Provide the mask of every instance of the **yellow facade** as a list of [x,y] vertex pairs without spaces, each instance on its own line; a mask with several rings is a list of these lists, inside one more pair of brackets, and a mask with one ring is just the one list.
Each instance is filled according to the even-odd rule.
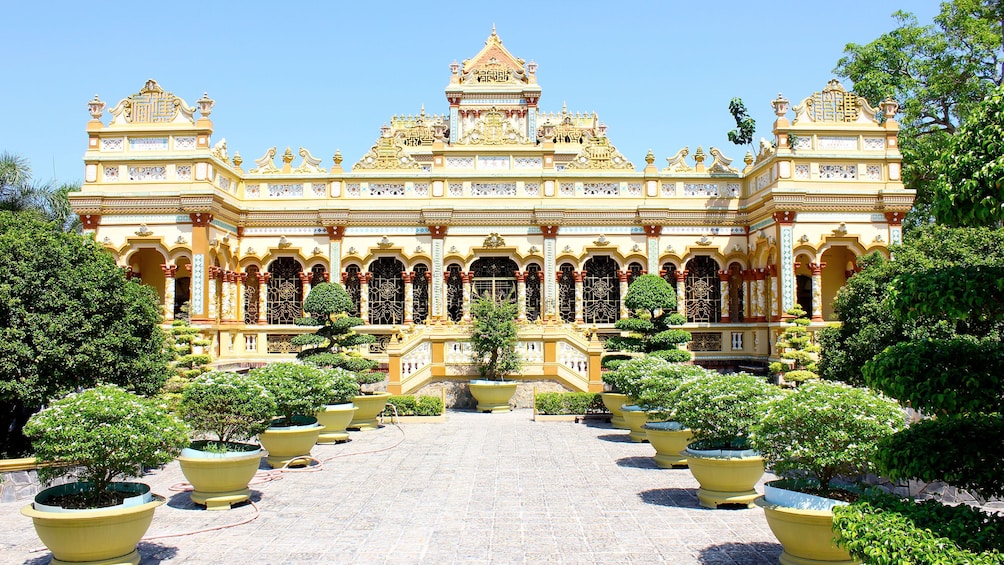
[[188,299],[193,322],[214,340],[213,355],[221,360],[281,359],[293,353],[288,337],[304,330],[292,324],[310,287],[322,280],[345,283],[368,330],[381,338],[370,354],[390,362],[391,390],[411,392],[438,380],[465,376],[463,330],[471,295],[488,289],[510,293],[519,301],[529,378],[560,383],[564,388],[598,389],[600,341],[627,312],[621,303],[630,281],[641,272],[660,273],[676,286],[696,357],[706,364],[750,364],[769,360],[782,314],[797,302],[805,305],[818,325],[833,318],[832,297],[855,270],[857,258],[901,239],[901,220],[914,197],[902,184],[894,101],[885,101],[878,111],[834,81],[793,107],[781,96],[771,102],[776,114],[772,136],[737,164],[717,148],[683,147],[660,168],[650,151],[640,171],[617,150],[596,114],[541,111],[535,64],[512,56],[493,31],[478,55],[450,67],[446,113],[392,117],[369,152],[349,169],[336,152],[329,167],[304,148],[269,149],[250,163],[213,138],[212,101],[205,95],[192,107],[151,80],[139,92],[121,100],[103,122],[105,103],[91,100],[84,187],[71,201],[86,226],[134,276],[158,289],[168,319]]

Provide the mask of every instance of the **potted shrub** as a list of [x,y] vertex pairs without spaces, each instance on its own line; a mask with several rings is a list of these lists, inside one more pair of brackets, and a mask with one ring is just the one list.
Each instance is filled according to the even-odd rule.
[[662,468],[682,467],[687,465],[687,459],[682,453],[693,439],[693,434],[691,430],[676,420],[675,412],[670,396],[684,379],[717,374],[712,371],[696,365],[668,364],[649,375],[642,378],[638,386],[638,404],[646,408],[650,414],[649,421],[642,426],[648,441],[656,451],[655,462]]
[[812,335],[807,326],[811,323],[808,315],[798,304],[785,312],[792,317],[791,323],[785,327],[776,344],[776,349],[780,354],[783,361],[776,361],[769,364],[769,371],[776,376],[779,384],[790,384],[797,386],[803,382],[820,378],[816,372],[819,359],[820,346],[812,343]]
[[[653,356],[647,355],[628,360],[619,365],[617,369],[604,374],[602,379],[626,398],[625,403],[618,407],[626,429],[630,430],[629,439],[634,442],[648,441],[644,426],[649,419],[648,408],[639,405],[638,397],[642,389],[642,382],[649,377],[671,369],[672,365],[663,359]],[[609,400],[615,400],[614,396],[604,396],[605,405]]]
[[250,497],[248,484],[258,470],[261,456],[260,446],[243,442],[264,431],[276,410],[276,403],[270,392],[252,377],[228,372],[209,372],[195,378],[182,392],[178,412],[198,437],[178,458],[182,470],[193,489],[190,495],[193,502],[204,505],[210,510],[226,510]]
[[666,397],[674,412],[676,420],[693,431],[695,442],[691,443],[684,452],[691,472],[701,485],[697,493],[701,504],[708,508],[716,508],[721,505],[739,504],[749,506],[758,495],[753,487],[763,474],[764,468],[763,458],[752,449],[748,440],[751,429],[760,421],[766,412],[768,402],[782,394],[780,389],[755,376],[743,373],[733,374],[711,373],[685,380]]
[[753,430],[750,441],[769,467],[784,479],[767,483],[764,495],[756,503],[764,508],[769,526],[784,548],[782,559],[814,560],[820,563],[854,563],[846,549],[838,548],[834,542],[832,508],[857,499],[858,493],[833,483],[836,478],[863,475],[874,470],[873,461],[879,442],[905,427],[904,415],[897,402],[865,389],[828,381],[814,381],[803,384],[795,391],[771,402],[763,419]]
[[485,293],[478,297],[471,305],[471,313],[473,320],[470,338],[472,362],[476,365],[481,378],[470,382],[470,390],[477,402],[477,410],[483,412],[506,412],[510,411],[509,402],[516,390],[516,382],[504,382],[505,376],[520,372],[522,359],[516,349],[518,341],[518,327],[516,322],[517,306],[514,302],[497,299]]
[[189,441],[186,426],[164,406],[111,385],[104,385],[66,396],[33,415],[24,427],[24,432],[32,441],[39,465],[39,475],[45,482],[64,475],[75,477],[78,481],[43,489],[21,513],[32,518],[39,538],[60,562],[140,562],[136,546],[152,521],[154,510],[166,501],[162,496],[151,494],[148,484],[117,482],[117,478],[139,477],[145,467],[154,467],[170,462]]
[[285,362],[271,364],[251,371],[249,375],[271,393],[276,402],[276,411],[268,428],[259,435],[259,439],[269,454],[266,460],[272,468],[295,463],[305,464],[309,458],[311,449],[317,440],[322,428],[314,415],[331,395],[329,388],[330,382],[321,368],[297,363]]
[[318,423],[324,427],[317,440],[317,444],[327,444],[348,441],[349,437],[346,431],[356,411],[356,407],[353,403],[355,397],[359,395],[360,386],[354,373],[340,368],[325,370],[325,377],[329,379],[328,389],[330,392],[324,406],[315,413]]

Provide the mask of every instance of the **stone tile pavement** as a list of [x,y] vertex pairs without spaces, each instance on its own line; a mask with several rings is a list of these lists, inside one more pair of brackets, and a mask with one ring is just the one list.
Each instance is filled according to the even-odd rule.
[[[761,509],[707,510],[697,505],[696,482],[688,471],[657,468],[650,445],[629,443],[626,431],[612,429],[607,423],[534,422],[528,409],[505,414],[450,412],[446,423],[388,425],[376,431],[352,432],[350,443],[315,447],[313,453],[324,465],[312,472],[283,472],[280,479],[252,485],[254,506],[246,504],[227,512],[208,512],[191,503],[186,493],[170,490],[184,478],[175,462],[143,478],[169,502],[157,510],[147,541],[140,542],[143,565],[163,563],[266,564],[299,563],[418,564],[485,563],[502,564],[701,563],[755,565],[776,563],[781,550],[767,526]],[[49,561],[50,555],[41,545],[28,519],[19,514],[22,503],[0,503],[0,563],[40,565]],[[203,533],[165,537],[213,528]]]

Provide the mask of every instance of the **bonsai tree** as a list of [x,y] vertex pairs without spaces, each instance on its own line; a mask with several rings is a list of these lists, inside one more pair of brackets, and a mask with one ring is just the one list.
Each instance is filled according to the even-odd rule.
[[748,441],[751,430],[765,415],[768,402],[780,396],[781,390],[758,377],[744,373],[732,374],[720,374],[713,371],[683,381],[665,396],[666,404],[671,407],[676,420],[693,431],[697,449],[749,449]]
[[354,398],[360,393],[360,384],[357,379],[357,374],[341,368],[328,369],[324,371],[324,375],[328,380],[328,385],[329,395],[325,401],[325,404],[330,405],[352,403]]
[[243,442],[265,430],[268,426],[269,421],[276,412],[276,403],[271,393],[255,379],[247,375],[225,372],[209,372],[196,377],[182,392],[178,412],[195,433],[209,438],[192,444],[195,448],[207,451],[225,451],[237,448],[236,442]]
[[777,361],[770,364],[769,369],[772,373],[783,379],[778,382],[791,382],[797,385],[811,379],[818,379],[820,375],[816,373],[820,347],[812,343],[812,336],[807,327],[810,323],[808,315],[797,303],[793,308],[787,310],[787,314],[793,316],[793,320],[783,331],[775,345],[785,362]]
[[678,344],[686,343],[692,339],[690,333],[679,329],[671,329],[670,326],[681,325],[687,321],[684,317],[675,312],[676,302],[676,292],[664,279],[656,275],[645,274],[638,277],[632,283],[625,298],[625,305],[631,313],[629,318],[618,320],[615,324],[616,328],[628,334],[623,336],[614,336],[607,340],[606,346],[609,351],[618,351],[652,353],[671,362],[690,361],[690,353],[677,348]]
[[366,359],[353,350],[357,346],[375,342],[374,336],[366,334],[358,334],[351,328],[365,324],[362,319],[347,314],[354,307],[351,298],[341,285],[336,283],[321,283],[312,287],[310,292],[303,304],[303,309],[309,315],[295,320],[296,325],[318,327],[315,333],[298,335],[293,338],[291,343],[304,347],[297,356],[306,363],[322,367],[342,368],[359,373],[370,371],[378,366],[377,362]]
[[483,292],[471,305],[471,313],[473,320],[470,338],[472,362],[477,365],[480,377],[486,380],[504,380],[505,376],[519,372],[521,368],[522,360],[515,347],[518,342],[518,327],[516,322],[517,306],[514,302],[500,300]]
[[298,425],[315,422],[314,413],[321,408],[332,395],[331,382],[324,369],[309,365],[287,362],[272,364],[250,371],[249,376],[263,386],[275,399],[276,409],[273,415],[278,418],[271,423],[272,427]]
[[71,394],[54,402],[31,417],[24,427],[24,434],[31,439],[39,465],[39,477],[46,482],[63,475],[75,476],[79,480],[90,484],[91,488],[73,497],[74,501],[64,502],[63,507],[88,508],[111,506],[121,503],[122,497],[108,488],[115,479],[142,476],[144,467],[157,467],[173,460],[188,443],[188,431],[185,425],[164,406],[126,391],[114,385],[103,385],[98,387]]
[[770,403],[762,420],[754,427],[751,437],[752,444],[775,474],[794,479],[812,478],[814,486],[796,489],[835,499],[831,482],[838,476],[862,475],[874,471],[873,461],[878,443],[904,427],[904,415],[898,403],[864,388],[856,388],[840,383],[824,381],[813,381],[800,386],[796,391],[777,398]]

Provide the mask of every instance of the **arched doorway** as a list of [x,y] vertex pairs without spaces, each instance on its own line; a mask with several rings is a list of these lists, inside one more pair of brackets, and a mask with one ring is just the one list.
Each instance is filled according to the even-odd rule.
[[268,285],[267,310],[267,319],[269,324],[293,324],[297,318],[302,317],[302,309],[303,291],[300,278],[302,267],[301,263],[292,257],[281,257],[276,259],[269,265],[268,270],[271,275]]
[[586,324],[603,323],[615,323],[619,317],[620,309],[620,295],[619,282],[617,276],[618,265],[610,256],[597,256],[589,259],[584,265],[583,270],[587,272],[583,282],[583,318]]
[[402,262],[392,257],[382,257],[371,263],[369,267],[369,272],[371,276],[368,295],[369,305],[369,323],[376,325],[392,325],[402,323],[404,319],[404,285],[403,276],[404,266]]
[[517,265],[512,259],[505,257],[484,257],[477,260],[472,264],[471,269],[473,275],[472,286],[472,300],[485,294],[498,300],[516,302],[516,282],[515,273],[518,269]]
[[714,259],[708,256],[697,256],[686,263],[687,276],[685,281],[686,295],[686,308],[688,322],[720,322],[721,308],[721,297],[720,280],[718,276],[719,265]]

